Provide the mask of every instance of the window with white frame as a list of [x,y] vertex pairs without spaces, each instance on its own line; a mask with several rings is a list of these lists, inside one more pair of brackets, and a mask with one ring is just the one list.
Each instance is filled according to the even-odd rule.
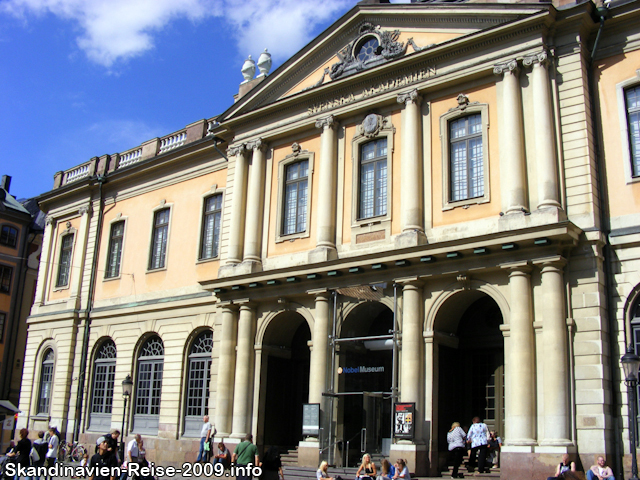
[[6,225],[2,225],[0,232],[0,244],[10,247],[16,247],[17,243],[18,234],[18,230],[12,226]]
[[170,213],[169,207],[155,212],[154,217],[154,223],[153,227],[151,251],[149,265],[149,270],[164,268],[166,263],[166,254]]
[[388,183],[387,170],[387,138],[380,138],[361,145],[360,159],[358,199],[358,219],[365,219],[387,215],[387,187]]
[[58,265],[58,271],[56,281],[56,287],[63,287],[68,285],[69,281],[74,235],[72,234],[67,234],[62,237],[61,243],[61,247]]
[[450,109],[447,113],[440,117],[441,146],[442,150],[443,204],[442,209],[447,210],[463,206],[490,202],[488,140],[489,116],[489,105],[476,102],[470,103],[466,95],[460,94],[458,98],[458,107]]
[[185,423],[185,434],[199,435],[200,429],[202,425],[202,417],[209,414],[209,397],[213,341],[213,335],[212,331],[206,331],[201,333],[197,336],[190,349],[188,360],[188,375]]
[[91,406],[90,415],[90,429],[97,430],[110,427],[113,402],[115,375],[117,353],[115,343],[111,340],[106,340],[101,345],[95,357]]
[[304,232],[307,227],[308,182],[309,168],[309,163],[308,158],[291,164],[285,166],[284,201],[283,224],[282,235],[287,235]]
[[107,263],[106,267],[105,278],[114,278],[120,276],[121,261],[122,255],[125,221],[119,221],[112,224],[110,232],[108,251]]
[[142,433],[157,433],[158,427],[163,375],[164,353],[163,341],[156,335],[147,340],[141,349],[138,359],[137,378],[135,397],[134,420],[134,430]]
[[37,409],[37,414],[48,414],[50,410],[55,359],[54,353],[52,349],[47,349],[44,354],[41,366],[39,391]]
[[222,199],[222,194],[215,194],[204,199],[203,223],[200,256],[201,260],[214,258],[218,256],[219,252],[220,233],[221,227]]
[[640,177],[640,85],[625,89],[625,101],[629,141],[629,145],[631,165],[631,172],[633,177]]

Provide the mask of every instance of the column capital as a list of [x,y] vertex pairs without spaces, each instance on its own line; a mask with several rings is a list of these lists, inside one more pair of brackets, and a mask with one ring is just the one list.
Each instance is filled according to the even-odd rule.
[[227,149],[227,155],[230,156],[236,156],[242,154],[243,154],[247,151],[247,147],[245,143],[233,146],[232,146]]
[[507,62],[499,64],[494,65],[493,72],[494,74],[499,75],[509,73],[517,74],[518,69],[518,65],[517,60],[514,59]]
[[253,302],[249,300],[242,300],[238,302],[240,311],[245,311],[250,310],[255,311],[257,307],[257,303]]
[[92,208],[90,204],[88,204],[80,207],[79,210],[78,210],[81,216],[92,212]]
[[542,268],[543,271],[550,271],[554,269],[562,270],[568,262],[564,257],[560,255],[554,256],[536,260],[533,261],[533,264]]
[[55,220],[53,216],[47,215],[45,218],[45,224],[46,226],[50,226],[54,224],[55,222]]
[[317,289],[307,290],[306,293],[315,297],[327,297],[327,298],[331,296],[331,292],[329,289],[325,288],[321,288]]
[[251,142],[248,142],[246,145],[247,150],[252,150],[254,151],[259,150],[263,151],[263,152],[267,150],[267,144],[262,138],[258,138],[258,139]]
[[545,50],[541,50],[543,51],[537,53],[526,56],[523,60],[523,65],[528,67],[531,66],[539,66],[537,67],[546,66],[550,63],[548,56],[548,52]]
[[238,305],[234,304],[232,300],[222,300],[224,301],[219,301],[217,305],[223,311],[237,311],[238,309]]
[[403,290],[416,289],[423,286],[424,284],[417,276],[415,277],[407,277],[395,280],[395,283],[399,284],[403,289]]
[[408,92],[397,94],[397,103],[403,103],[406,105],[412,104],[421,105],[422,97],[418,93],[417,89]]
[[512,262],[501,264],[500,267],[502,269],[509,270],[509,277],[516,272],[526,273],[530,273],[532,270],[531,261],[522,261],[520,262]]
[[333,115],[329,115],[329,116],[316,120],[315,125],[316,128],[326,129],[327,128],[331,128],[335,129],[338,125],[337,121]]

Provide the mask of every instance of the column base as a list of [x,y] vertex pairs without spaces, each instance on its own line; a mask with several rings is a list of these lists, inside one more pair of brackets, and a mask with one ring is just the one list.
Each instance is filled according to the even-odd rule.
[[298,445],[298,466],[305,467],[310,467],[317,468],[320,462],[320,456],[319,452],[320,446],[317,440],[309,439],[305,441],[300,441]]
[[312,250],[308,254],[308,259],[309,263],[317,263],[329,261],[338,259],[337,251],[335,247],[320,246]]
[[437,469],[438,465],[431,465],[429,459],[427,446],[423,444],[418,445],[411,443],[397,443],[391,445],[389,457],[392,464],[398,458],[403,458],[407,462],[407,466],[410,472],[416,476],[424,476],[428,474],[433,474],[433,468]]
[[420,245],[424,245],[428,244],[427,238],[424,232],[420,230],[410,230],[400,234],[395,237],[395,248],[403,248],[416,246]]

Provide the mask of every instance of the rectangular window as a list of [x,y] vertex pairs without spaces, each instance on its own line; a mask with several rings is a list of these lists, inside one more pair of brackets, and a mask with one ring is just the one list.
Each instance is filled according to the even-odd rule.
[[111,228],[108,254],[105,278],[111,278],[119,276],[120,270],[122,252],[124,228],[124,220],[116,223],[112,224]]
[[42,364],[41,381],[38,404],[38,414],[48,414],[49,410],[51,395],[53,374],[54,366],[53,362],[45,362]]
[[70,235],[66,235],[62,238],[62,242],[57,275],[56,287],[62,287],[68,285],[70,271],[73,240],[74,236],[71,233]]
[[482,125],[481,114],[474,114],[454,120],[449,123],[450,159],[450,198],[452,202],[484,196],[483,146],[482,141]]
[[307,226],[306,216],[307,212],[308,192],[308,168],[309,164],[308,160],[303,160],[286,166],[285,172],[283,226],[283,236],[306,231]]
[[382,138],[362,145],[361,150],[360,163],[359,202],[358,219],[369,218],[386,215],[387,211],[387,138]]
[[6,314],[1,312],[0,313],[0,342],[2,342],[4,338],[4,330],[6,318]]
[[18,230],[15,228],[7,225],[3,225],[0,232],[0,244],[5,245],[9,247],[15,247],[17,243]]
[[201,247],[200,259],[208,259],[218,257],[221,224],[222,194],[216,194],[205,199]]
[[636,86],[625,90],[625,95],[629,138],[629,142],[631,157],[632,177],[640,176],[640,86]]
[[111,414],[112,410],[113,394],[115,378],[115,362],[107,363],[96,363],[95,370],[92,408],[90,412],[100,414]]
[[0,266],[0,293],[9,293],[11,284],[12,272],[13,268],[6,266]]
[[166,250],[167,244],[170,209],[168,208],[156,212],[154,216],[154,223],[152,239],[152,249],[150,258],[149,269],[157,269],[165,267]]

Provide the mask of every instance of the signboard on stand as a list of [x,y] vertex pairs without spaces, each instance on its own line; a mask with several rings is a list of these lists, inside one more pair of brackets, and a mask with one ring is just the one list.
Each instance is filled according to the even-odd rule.
[[413,440],[415,429],[415,403],[396,403],[394,406],[394,438],[409,439]]
[[320,431],[320,404],[303,404],[303,411],[302,434],[306,436],[318,436]]

